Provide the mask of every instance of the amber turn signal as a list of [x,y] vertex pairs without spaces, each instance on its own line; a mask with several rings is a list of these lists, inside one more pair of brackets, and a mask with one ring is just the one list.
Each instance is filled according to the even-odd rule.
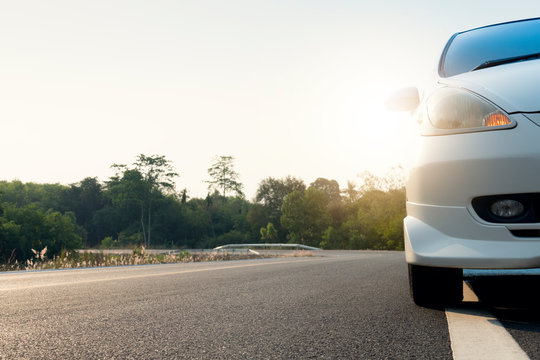
[[487,127],[498,126],[502,126],[511,124],[511,121],[507,116],[502,113],[498,111],[491,113],[484,117],[483,121],[483,125]]

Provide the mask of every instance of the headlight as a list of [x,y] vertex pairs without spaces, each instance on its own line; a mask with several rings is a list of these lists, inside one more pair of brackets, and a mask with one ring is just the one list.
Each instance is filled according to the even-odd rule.
[[513,127],[517,124],[510,119],[504,112],[482,98],[474,94],[464,90],[453,88],[441,88],[429,97],[426,104],[426,114],[429,121],[434,128],[444,130],[438,131],[432,134],[457,133],[502,129]]

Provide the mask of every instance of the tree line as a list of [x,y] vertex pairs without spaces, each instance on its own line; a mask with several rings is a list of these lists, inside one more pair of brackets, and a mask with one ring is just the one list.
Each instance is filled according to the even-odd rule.
[[234,158],[230,156],[218,156],[209,169],[208,194],[205,198],[190,198],[187,189],[176,191],[174,180],[178,175],[172,163],[163,156],[148,156],[140,154],[132,165],[114,164],[115,174],[102,183],[95,177],[88,177],[72,185],[24,183],[20,181],[0,181],[0,262],[24,261],[34,256],[34,252],[47,247],[47,254],[51,257],[64,251],[79,248],[119,248],[132,246],[186,248],[211,248],[228,243],[281,242],[297,243],[329,249],[376,249],[403,250],[402,220],[405,215],[405,193],[402,181],[396,176],[381,178],[367,174],[361,187],[349,182],[346,189],[341,189],[337,181],[321,178],[306,186],[303,180],[290,176],[281,179],[269,177],[260,182],[254,199],[250,201],[245,198],[238,174],[234,169]]

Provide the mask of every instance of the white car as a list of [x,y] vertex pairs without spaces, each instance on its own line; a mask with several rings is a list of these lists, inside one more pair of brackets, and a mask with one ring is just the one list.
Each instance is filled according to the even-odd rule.
[[406,260],[409,265],[409,278],[412,297],[417,305],[438,306],[456,303],[462,300],[462,268],[499,269],[540,267],[540,18],[536,18],[487,26],[458,33],[450,38],[440,58],[437,77],[432,90],[420,99],[416,88],[405,89],[393,96],[387,103],[395,109],[413,111],[421,125],[421,149],[407,181],[407,216],[404,221]]

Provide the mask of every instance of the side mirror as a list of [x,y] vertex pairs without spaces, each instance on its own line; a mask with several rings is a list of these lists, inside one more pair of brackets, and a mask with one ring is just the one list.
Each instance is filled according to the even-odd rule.
[[414,111],[418,106],[420,102],[418,90],[416,87],[407,87],[409,88],[404,88],[397,91],[388,98],[385,103],[386,108],[393,111]]

